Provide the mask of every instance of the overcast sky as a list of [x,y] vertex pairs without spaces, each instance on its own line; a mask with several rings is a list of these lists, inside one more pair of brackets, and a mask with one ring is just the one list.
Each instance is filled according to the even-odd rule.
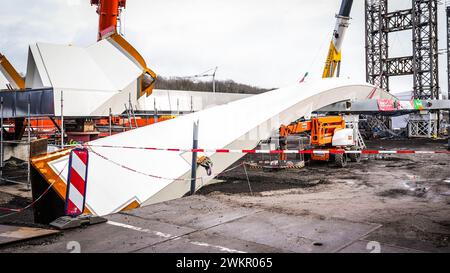
[[[340,0],[284,0],[280,1],[266,0],[128,0],[124,15],[125,37],[139,50],[153,70],[162,76],[184,76],[197,74],[219,65],[218,78],[229,79],[266,88],[279,87],[290,84],[300,79],[303,74],[308,71],[311,77],[320,78],[335,22],[335,15],[340,5]],[[27,48],[30,43],[41,42],[86,46],[96,42],[98,17],[89,0],[0,0],[0,49],[21,72],[26,71]],[[344,43],[342,75],[365,80],[364,21],[364,0],[355,0],[351,25]],[[411,55],[411,31],[390,35],[390,57]],[[412,89],[412,78],[408,77],[391,80],[391,88],[398,92]],[[444,7],[440,5],[440,49],[446,48],[445,19]],[[441,89],[447,92],[446,56],[442,55],[440,60],[441,66]],[[412,0],[391,0],[390,10],[407,8]]]

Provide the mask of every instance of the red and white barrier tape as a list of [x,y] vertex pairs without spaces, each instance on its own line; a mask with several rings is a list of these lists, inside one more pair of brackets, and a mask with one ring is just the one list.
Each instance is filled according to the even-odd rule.
[[[177,178],[169,178],[151,174],[142,172],[114,161],[105,156],[100,154],[92,149],[88,150],[106,161],[110,162],[115,165],[119,167],[138,174],[149,177],[162,180],[173,181],[192,181],[192,179],[190,178],[183,179]],[[232,168],[226,170],[220,173],[212,174],[209,177],[216,177],[222,174],[224,174],[244,165],[245,164],[240,164]],[[206,177],[199,177],[195,179],[198,180],[202,180],[204,179],[208,177]]]
[[245,149],[241,150],[219,149],[189,149],[167,148],[134,147],[128,146],[121,146],[99,145],[87,145],[86,143],[85,147],[90,147],[122,149],[144,150],[153,151],[180,152],[186,152],[193,153],[191,152],[204,153],[227,153],[250,154],[364,154],[368,155],[379,154],[450,154],[450,151],[443,150],[437,151],[428,151],[406,150],[370,150],[350,151],[337,149],[333,150],[258,150],[254,149],[248,150]]
[[[262,154],[264,153],[277,154],[287,153],[294,154],[366,154],[372,155],[377,154],[437,154],[450,154],[450,151],[438,151],[432,152],[407,150],[397,151],[388,151],[372,150],[356,151],[334,150],[302,150],[304,151],[294,150],[285,151],[279,150],[274,150],[270,151],[266,150],[220,150],[190,149],[169,149],[153,148],[117,146],[93,145],[85,145],[83,146],[89,148],[89,151],[106,161],[107,161],[119,167],[138,174],[156,179],[172,181],[191,181],[192,179],[188,178],[184,179],[176,178],[169,178],[143,172],[124,165],[113,160],[99,153],[92,148],[94,147],[135,149],[144,150],[178,152],[182,151],[189,152],[237,153],[255,154],[259,153]],[[244,163],[219,173],[212,174],[210,177],[215,177],[231,171],[244,165]],[[195,180],[202,180],[207,177],[199,177]]]

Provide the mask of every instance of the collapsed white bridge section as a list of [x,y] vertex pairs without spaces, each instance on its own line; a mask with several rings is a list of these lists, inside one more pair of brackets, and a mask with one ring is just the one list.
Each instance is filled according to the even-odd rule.
[[[365,99],[376,90],[374,98],[391,98],[389,94],[368,84],[338,79],[326,79],[321,81],[308,82],[250,97],[164,122],[116,135],[89,143],[93,146],[90,155],[88,170],[87,205],[89,212],[102,216],[126,209],[138,207],[182,197],[188,192],[190,187],[191,153],[95,147],[99,145],[166,148],[192,148],[194,122],[199,121],[199,147],[206,149],[251,149],[257,146],[260,140],[266,139],[283,124],[288,124],[318,109],[340,101],[352,101]],[[65,187],[67,176],[68,153],[65,152],[33,160],[33,166],[52,184],[62,199],[65,197]],[[243,154],[207,154],[214,162],[213,173],[220,173],[244,156]],[[196,183],[198,187],[206,185],[214,178],[208,177],[201,167],[197,175],[203,178]]]
[[108,116],[111,107],[113,114],[121,114],[124,110],[124,105],[131,100],[135,106],[138,99],[144,95],[151,95],[155,75],[147,66],[141,55],[120,35],[115,34],[88,47],[81,47],[70,45],[59,45],[43,43],[38,43],[30,46],[28,56],[27,73],[25,81],[26,88],[34,89],[45,88],[52,88],[54,92],[54,115],[61,116],[61,94],[64,98],[64,115],[70,117]]
[[[237,94],[166,90],[153,90],[154,73],[149,69],[141,55],[120,35],[114,35],[87,47],[81,47],[70,45],[59,45],[43,43],[34,44],[29,47],[27,74],[25,81],[26,88],[33,89],[49,88],[51,97],[43,103],[50,105],[47,112],[52,116],[61,116],[61,95],[63,95],[64,105],[63,114],[67,117],[108,117],[110,107],[114,116],[126,112],[125,106],[131,102],[136,110],[148,112],[153,111],[165,114],[191,112],[200,110],[250,96],[245,94]],[[0,72],[0,90],[7,88],[8,81]],[[41,101],[32,101],[33,104],[41,104]],[[16,102],[10,104],[16,106]]]

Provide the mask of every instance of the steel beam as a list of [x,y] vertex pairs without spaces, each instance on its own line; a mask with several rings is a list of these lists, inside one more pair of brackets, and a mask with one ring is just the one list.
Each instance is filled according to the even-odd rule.
[[[438,42],[438,29],[437,10],[438,0],[411,0],[412,8],[393,12],[388,12],[388,0],[365,0],[366,26],[366,55],[367,71],[366,75],[367,81],[389,91],[389,78],[394,76],[413,75],[414,98],[418,99],[439,99]],[[413,51],[412,56],[408,56],[399,58],[389,58],[389,33],[406,30],[412,30]],[[449,49],[450,47],[450,37],[449,39]]]
[[414,97],[417,99],[439,99],[438,47],[438,25],[437,10],[438,0],[413,0],[413,47],[414,69]]
[[394,11],[396,12],[387,13],[384,17],[386,21],[386,26],[385,31],[388,32],[392,32],[408,30],[413,28],[412,17],[412,11],[413,10],[409,9],[408,10]]
[[389,78],[386,71],[388,55],[388,33],[385,31],[386,27],[386,21],[384,16],[387,14],[387,8],[388,0],[365,0],[365,7],[366,31],[366,77],[368,82],[386,90],[389,91]]
[[[423,109],[413,109],[412,104],[410,109],[403,109],[392,111],[381,112],[378,104],[378,100],[363,100],[350,103],[345,102],[341,102],[327,106],[316,111],[316,113],[339,113],[360,114],[364,114],[368,115],[372,114],[388,116],[399,116],[408,114],[413,113],[418,113],[423,110],[424,111],[439,111],[441,110],[446,111],[450,110],[450,100],[422,100],[421,103],[423,105]],[[411,104],[411,102],[406,102],[405,100],[404,104],[408,103]]]
[[391,58],[387,59],[387,69],[388,69],[386,73],[387,76],[394,76],[409,75],[414,74],[413,63],[414,63],[414,59],[411,55],[407,57]]
[[31,103],[30,113],[31,117],[43,117],[54,116],[55,112],[54,105],[54,93],[53,88],[46,88],[44,89],[36,89],[24,91],[8,91],[0,92],[0,97],[3,98],[4,104],[3,103],[4,111],[4,118],[27,118],[28,114],[28,103],[30,99]]

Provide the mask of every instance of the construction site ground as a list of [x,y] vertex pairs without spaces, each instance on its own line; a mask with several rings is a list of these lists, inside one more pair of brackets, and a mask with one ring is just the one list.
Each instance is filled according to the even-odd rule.
[[[108,223],[64,232],[58,235],[11,245],[0,246],[0,252],[70,252],[75,241],[81,248],[81,252],[154,252],[158,253],[175,252],[212,252],[216,253],[251,252],[370,252],[374,251],[389,252],[450,252],[450,156],[443,154],[428,155],[397,155],[365,157],[360,163],[351,163],[344,170],[327,163],[315,163],[302,169],[277,172],[266,172],[259,170],[248,170],[249,183],[242,166],[217,179],[224,182],[203,188],[194,196],[108,216]],[[370,149],[389,149],[446,150],[446,141],[420,140],[378,140],[367,143]],[[23,207],[31,200],[18,189],[12,191],[9,186],[0,186],[0,207]],[[0,219],[0,225],[20,225],[33,226],[31,210],[21,214]]]

